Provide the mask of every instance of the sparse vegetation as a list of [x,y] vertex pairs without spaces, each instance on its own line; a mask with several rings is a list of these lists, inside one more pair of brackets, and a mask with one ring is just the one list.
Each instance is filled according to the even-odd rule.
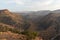
[[37,38],[37,32],[33,32],[25,31],[23,32],[21,32],[21,34],[26,35],[28,39],[31,39],[29,40],[34,39],[35,39],[36,36]]
[[9,32],[10,30],[11,32],[20,34],[20,31],[18,29],[14,28],[15,29],[9,28]]

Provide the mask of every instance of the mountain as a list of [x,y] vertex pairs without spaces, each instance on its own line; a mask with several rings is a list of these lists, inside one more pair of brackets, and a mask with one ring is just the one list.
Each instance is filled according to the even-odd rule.
[[[43,10],[43,11],[30,11],[30,12],[11,12],[8,10],[7,9],[4,9],[4,10],[0,10],[0,32],[2,32],[2,35],[0,35],[0,39],[2,37],[2,38],[7,38],[7,40],[10,39],[10,36],[12,40],[15,40],[15,39],[12,39],[15,38],[16,35],[16,40],[19,38],[19,40],[21,39],[22,40],[21,38],[23,38],[23,40],[24,40],[24,38],[27,38],[26,36],[28,35],[28,34],[27,34],[28,32],[25,35],[23,35],[24,33],[21,34],[21,32],[29,31],[29,38],[32,34],[30,34],[30,32],[33,32],[34,35],[36,35],[36,34],[34,34],[34,32],[37,32],[39,37],[42,37],[44,40],[50,40],[52,37],[55,36],[55,35],[60,34],[60,10],[50,11],[49,10]],[[10,34],[9,36],[8,34]],[[5,37],[5,35],[7,36]],[[4,35],[2,36],[2,35]],[[12,36],[12,35],[14,35]],[[19,36],[17,37],[17,36]],[[22,36],[24,36],[22,37]],[[24,37],[24,38],[23,37]]]
[[[45,40],[49,40],[58,34],[60,34],[60,10],[56,10],[52,11],[37,11],[33,12],[35,11],[31,12],[24,12],[26,13],[22,12],[21,11],[20,15],[22,15],[25,22],[26,23],[24,29],[25,30],[38,32],[39,33],[39,37],[40,36]],[[18,14],[20,13],[16,13]],[[27,26],[27,24],[28,24],[28,25]]]
[[50,10],[42,10],[38,11],[29,11],[17,12],[13,12],[21,15],[31,15],[29,14],[34,15],[45,15],[51,12]]
[[24,22],[23,23],[23,19],[21,15],[14,14],[8,10],[6,9],[2,10],[0,10],[0,23],[6,24],[17,28],[20,28]]
[[[44,38],[44,40],[48,40],[51,39],[52,37],[55,36],[55,35],[60,34],[60,13],[53,13],[53,12],[50,12],[49,14],[46,15],[41,15],[41,16],[39,15],[37,16],[35,14],[31,14],[31,15],[25,15],[25,16],[23,16],[25,19],[24,20],[27,20],[30,25],[29,27],[27,26],[27,28],[29,31],[35,31],[36,32],[36,31],[39,32],[40,36],[42,36]],[[34,17],[33,15],[35,15]],[[33,17],[32,16],[33,16]],[[35,18],[34,18],[35,17]],[[27,18],[27,19],[26,19]]]
[[[48,28],[51,24],[52,26],[52,20],[53,22],[55,18],[56,20],[55,16],[60,16],[60,13],[59,15],[58,10],[53,11],[45,10],[41,11],[33,12],[27,12],[23,13],[25,12],[21,13],[20,13],[23,17],[25,21],[26,21],[31,25],[30,28],[31,29],[37,28],[34,30],[40,30],[38,31]],[[57,11],[57,13],[52,13],[55,12],[56,12]],[[23,16],[23,14],[24,14],[24,15]],[[57,20],[58,20],[58,19],[57,18]],[[46,22],[46,20],[47,20],[47,21]]]
[[[60,13],[60,10],[54,10],[55,11],[43,10],[43,11],[30,11],[30,12],[21,12],[21,13],[16,13],[22,15],[25,22],[27,22],[27,24],[30,24],[28,26],[24,27],[28,29],[31,29],[31,30],[37,30],[37,31],[44,30],[48,28],[54,24],[55,25],[55,21],[59,21],[59,19],[57,19],[56,17],[60,16],[59,12]],[[30,25],[30,26],[29,26]]]
[[43,17],[40,21],[40,26],[43,27],[47,28],[48,27],[54,25],[59,25],[60,20],[59,22],[60,17],[60,13],[51,13]]
[[60,13],[60,9],[52,11],[52,13]]
[[[47,15],[42,18],[38,24],[37,29],[40,33],[41,36],[46,40],[50,40],[51,37],[52,39],[52,37],[57,35],[60,34],[60,13],[51,13]],[[41,30],[41,31],[40,32],[40,30]]]
[[32,21],[32,24],[37,24],[40,20],[40,19],[46,15],[47,15],[52,11],[46,10],[43,10],[39,11],[29,11],[17,13],[16,11],[16,14],[18,14],[22,15],[24,20],[29,22],[30,26]]
[[2,10],[0,10],[0,40],[27,40],[27,35],[24,35],[20,33],[21,31],[22,33],[23,29],[27,29],[24,27],[28,25],[27,24],[24,20],[22,15],[15,14],[6,9]]

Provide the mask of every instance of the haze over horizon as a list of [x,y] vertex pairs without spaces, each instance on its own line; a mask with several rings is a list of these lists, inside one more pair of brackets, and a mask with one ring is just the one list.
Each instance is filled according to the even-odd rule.
[[53,10],[60,9],[60,0],[0,0],[0,9],[8,9],[12,11],[32,11],[45,10]]

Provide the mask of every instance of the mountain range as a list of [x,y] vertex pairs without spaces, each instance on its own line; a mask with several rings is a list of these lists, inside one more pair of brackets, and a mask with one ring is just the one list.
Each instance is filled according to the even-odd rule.
[[[25,21],[27,20],[28,23],[30,23],[30,27],[26,27],[29,31],[37,31],[40,34],[40,36],[42,36],[44,38],[44,40],[50,40],[53,36],[55,36],[55,35],[60,34],[60,10],[54,10],[54,11],[45,10],[45,11],[43,10],[43,11],[35,11],[35,12],[33,11],[33,12],[29,12],[28,13],[26,12],[26,13],[23,12],[23,13],[20,13],[20,15],[22,15],[24,18]],[[19,14],[19,13],[18,14]]]
[[[12,28],[13,29],[15,33],[17,29],[19,32],[27,31],[27,30],[31,32],[37,32],[39,36],[40,36],[45,40],[49,40],[54,36],[58,34],[60,34],[60,10],[50,11],[48,10],[36,11],[22,12],[10,12],[9,10],[5,9],[4,10],[0,10],[0,31],[2,31],[9,30],[10,32]],[[8,28],[9,29],[7,29],[7,28]],[[3,29],[5,30],[2,30]],[[19,34],[18,33],[18,35],[19,35]],[[14,40],[14,39],[13,38],[13,40]]]

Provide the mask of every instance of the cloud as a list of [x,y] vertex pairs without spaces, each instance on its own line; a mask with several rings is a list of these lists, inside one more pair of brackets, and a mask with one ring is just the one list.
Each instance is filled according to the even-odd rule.
[[[45,6],[44,9],[53,10],[60,9],[60,0],[54,0],[52,3],[52,4]],[[43,7],[42,8],[43,10]]]
[[[7,6],[10,9],[10,8],[12,9],[12,8],[16,10],[28,11],[27,10],[30,11],[30,10],[35,10],[36,11],[36,10],[54,10],[54,9],[57,9],[60,8],[60,0],[2,0],[0,1],[1,6],[7,5],[5,7]],[[3,3],[4,5],[2,5]],[[11,8],[10,6],[12,6]],[[9,6],[9,5],[11,5]]]
[[0,2],[0,3],[7,4],[15,4],[13,3],[18,4],[20,5],[23,4],[23,1],[19,0],[7,0]]
[[33,2],[33,6],[40,6],[38,7],[48,5],[53,4],[51,3],[55,0],[47,0],[42,2],[38,1],[34,3]]
[[[36,10],[34,11],[42,9],[44,8],[45,9],[45,6],[52,4],[54,0],[48,0],[42,1],[38,0],[37,2],[37,0],[33,1],[31,0],[29,1],[25,2],[27,1],[22,1],[24,4],[22,10],[24,7],[24,10]],[[42,7],[43,7],[43,8],[42,8]]]
[[21,0],[14,0],[15,3],[21,5],[23,5],[25,3]]
[[3,3],[7,3],[7,4],[11,3],[11,4],[15,3],[19,5],[30,6],[41,5],[42,6],[43,5],[47,5],[52,3],[54,1],[52,0],[41,0],[43,1],[39,0],[7,0],[3,1]]

